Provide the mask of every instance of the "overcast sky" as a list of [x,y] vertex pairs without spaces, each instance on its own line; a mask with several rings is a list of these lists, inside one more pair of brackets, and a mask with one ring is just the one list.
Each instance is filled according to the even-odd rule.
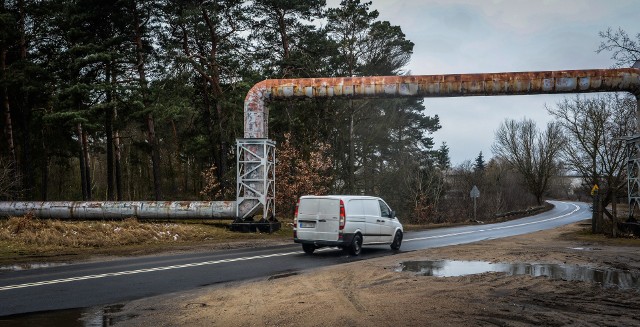
[[[640,1],[635,0],[403,0],[373,0],[372,9],[377,9],[380,14],[379,19],[401,27],[407,38],[415,43],[413,56],[407,68],[411,75],[419,75],[589,69],[611,68],[614,63],[610,53],[595,53],[602,39],[597,34],[610,27],[614,29],[620,27],[632,35],[640,32]],[[473,160],[481,150],[486,160],[492,157],[491,149],[494,139],[494,132],[505,118],[521,119],[525,117],[533,119],[542,127],[551,120],[544,105],[553,106],[567,95],[531,95],[527,96],[505,96],[450,98],[426,98],[424,102],[429,115],[439,115],[442,128],[433,135],[437,148],[444,141],[449,147],[452,164],[457,165],[466,160]],[[327,0],[328,6],[336,7],[340,0]]]

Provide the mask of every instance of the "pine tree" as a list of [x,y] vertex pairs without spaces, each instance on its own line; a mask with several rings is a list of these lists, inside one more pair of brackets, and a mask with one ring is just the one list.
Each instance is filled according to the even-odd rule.
[[474,165],[474,171],[477,173],[482,173],[485,171],[486,165],[482,152],[481,150],[475,160]]
[[203,123],[207,128],[209,145],[207,149],[213,149],[211,156],[219,169],[218,174],[223,188],[228,187],[227,175],[229,156],[229,144],[233,139],[234,132],[230,129],[233,116],[233,110],[239,108],[235,97],[236,81],[242,80],[239,72],[243,69],[242,59],[245,55],[247,47],[244,33],[249,29],[250,17],[244,2],[239,0],[219,0],[206,2],[179,2],[166,7],[172,14],[170,18],[172,42],[178,55],[177,60],[188,63],[199,76],[203,107],[202,111]]
[[[273,0],[255,0],[252,9],[254,18],[253,31],[250,39],[257,57],[261,59],[262,74],[270,77],[277,78],[308,77],[313,70],[309,68],[316,66],[315,62],[322,57],[311,51],[309,44],[314,44],[321,40],[316,33],[316,27],[309,22],[317,21],[323,17],[323,9],[326,0],[289,1]],[[316,39],[307,37],[312,34]]]
[[449,148],[446,143],[447,142],[443,142],[440,147],[436,152],[435,156],[436,158],[436,166],[441,170],[446,170],[450,168],[451,164],[449,154]]

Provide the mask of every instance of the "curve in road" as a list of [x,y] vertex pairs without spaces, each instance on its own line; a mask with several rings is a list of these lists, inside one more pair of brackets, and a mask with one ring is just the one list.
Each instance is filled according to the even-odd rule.
[[[262,278],[337,264],[393,254],[387,245],[364,248],[361,256],[354,257],[336,249],[323,249],[310,256],[303,253],[297,244],[283,246],[237,250],[209,253],[197,253],[129,258],[105,262],[73,264],[55,267],[20,271],[0,271],[0,316],[40,311],[87,307],[119,303],[141,298],[222,283]],[[496,224],[479,225],[411,232],[406,233],[401,252],[467,243],[528,233],[560,226],[590,218],[591,213],[585,203],[550,201],[556,207],[550,211],[534,216]]]

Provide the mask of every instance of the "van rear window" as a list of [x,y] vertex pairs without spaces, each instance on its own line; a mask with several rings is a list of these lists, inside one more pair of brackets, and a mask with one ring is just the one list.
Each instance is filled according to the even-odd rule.
[[310,198],[308,199],[301,199],[298,209],[299,214],[332,214],[339,215],[339,199],[318,199]]

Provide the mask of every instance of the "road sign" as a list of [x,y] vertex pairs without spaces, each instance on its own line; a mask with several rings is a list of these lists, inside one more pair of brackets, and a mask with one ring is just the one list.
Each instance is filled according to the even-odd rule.
[[480,192],[476,185],[474,185],[470,193],[470,197],[473,198],[478,198],[480,196]]
[[473,198],[474,206],[474,221],[477,220],[476,217],[477,204],[476,203],[477,198],[480,196],[480,192],[476,185],[475,184],[470,192],[470,197]]
[[594,184],[593,188],[591,190],[591,195],[594,195],[599,189],[598,185],[596,184]]

